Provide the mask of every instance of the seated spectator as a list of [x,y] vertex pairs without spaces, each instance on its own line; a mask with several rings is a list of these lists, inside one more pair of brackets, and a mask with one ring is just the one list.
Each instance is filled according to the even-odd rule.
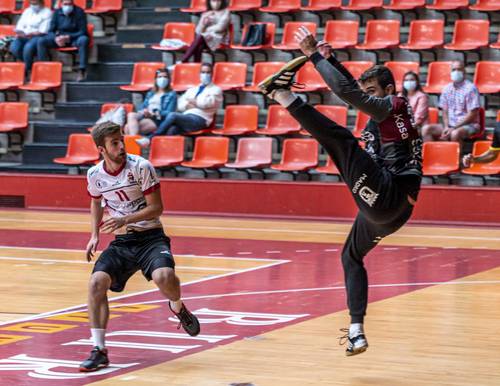
[[49,31],[52,13],[50,9],[44,6],[44,0],[30,0],[30,6],[24,10],[16,25],[15,30],[16,36],[15,40],[11,43],[10,50],[14,57],[19,60],[24,61],[27,75],[30,73],[35,55],[36,57],[38,40]]
[[200,78],[201,83],[200,86],[190,88],[179,98],[178,105],[179,112],[171,113],[160,125],[159,129],[145,137],[135,141],[142,147],[148,147],[150,143],[151,138],[157,135],[177,135],[189,132],[201,130],[210,126],[214,120],[217,109],[221,106],[223,99],[223,95],[222,91],[219,87],[212,83],[212,65],[208,63],[203,63],[201,67]]
[[161,69],[156,71],[154,88],[147,93],[141,108],[141,111],[129,113],[125,130],[125,134],[137,135],[138,134],[148,134],[158,129],[161,122],[165,120],[170,114],[176,110],[177,104],[177,95],[175,91],[171,90],[170,85],[170,76],[167,69]]
[[86,15],[83,9],[75,5],[72,0],[62,0],[61,7],[54,11],[50,24],[49,33],[45,36],[39,39],[37,47],[39,61],[50,61],[49,49],[54,48],[72,46],[78,48],[79,60],[79,71],[77,81],[85,80],[88,55],[89,38],[87,35],[87,20]]
[[202,53],[204,49],[209,49],[213,52],[223,44],[229,44],[230,35],[229,30],[231,19],[229,10],[227,8],[227,0],[207,0],[207,11],[202,14],[196,29],[196,35],[194,40],[191,45],[187,50],[181,61],[186,63],[192,57],[194,57],[194,62],[200,62],[202,57]]
[[435,124],[425,125],[422,129],[424,141],[441,140],[461,141],[474,135],[480,130],[479,118],[480,98],[478,89],[474,84],[465,78],[465,68],[463,62],[455,61],[452,65],[451,78],[452,82],[445,87],[439,101],[439,106],[442,110],[442,114],[443,124]]
[[407,98],[412,108],[415,124],[420,133],[423,125],[428,123],[429,110],[428,95],[423,92],[418,75],[414,71],[410,71],[404,74],[402,95]]

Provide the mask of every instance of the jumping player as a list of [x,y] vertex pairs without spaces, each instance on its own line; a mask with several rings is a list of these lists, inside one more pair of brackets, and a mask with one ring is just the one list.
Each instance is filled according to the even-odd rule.
[[[361,89],[353,77],[334,57],[330,46],[325,43],[318,43],[304,27],[295,35],[305,56],[294,59],[285,65],[280,71],[261,82],[260,87],[262,92],[286,108],[292,115],[326,150],[337,166],[343,179],[348,186],[359,209],[357,216],[343,248],[342,258],[351,324],[342,340],[349,342],[345,354],[349,356],[364,352],[368,346],[363,326],[364,318],[367,309],[368,283],[367,273],[363,261],[368,252],[374,248],[381,239],[395,232],[407,222],[410,217],[420,188],[421,178],[421,155],[422,141],[413,123],[411,108],[405,98],[396,96],[394,79],[390,70],[383,66],[375,66],[365,72],[360,79]],[[361,138],[366,144],[365,151],[360,147],[357,140],[349,130],[332,121],[304,102],[290,91],[294,76],[307,60],[311,61],[334,93],[349,104],[371,116]]]
[[[170,240],[164,233],[159,217],[162,213],[163,207],[160,192],[160,183],[152,166],[148,161],[139,156],[126,154],[120,126],[110,122],[105,122],[94,127],[92,131],[93,139],[103,159],[88,171],[88,191],[91,197],[91,236],[86,249],[87,260],[90,261],[97,249],[100,231],[108,233],[115,232],[116,237],[102,253],[96,262],[89,282],[88,310],[92,340],[94,347],[88,359],[81,363],[79,371],[90,372],[108,366],[109,362],[105,342],[105,333],[109,316],[109,310],[107,294],[108,290],[119,292],[123,290],[128,279],[140,269],[148,281],[152,279],[162,293],[169,301],[170,308],[177,317],[186,332],[193,337],[200,333],[200,325],[196,317],[188,311],[181,299],[180,282],[174,271],[175,264],[170,248]],[[110,218],[102,222],[104,206],[108,208]]]

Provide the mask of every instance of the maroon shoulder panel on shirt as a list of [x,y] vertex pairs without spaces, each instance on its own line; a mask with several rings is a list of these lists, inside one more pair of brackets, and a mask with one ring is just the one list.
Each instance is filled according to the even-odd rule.
[[146,195],[150,194],[159,189],[160,189],[160,183],[158,183],[154,185],[147,189],[148,190],[143,191],[143,194]]
[[382,143],[393,142],[398,142],[418,138],[418,132],[413,123],[411,107],[405,97],[392,96],[392,109],[388,117],[383,121],[378,124]]

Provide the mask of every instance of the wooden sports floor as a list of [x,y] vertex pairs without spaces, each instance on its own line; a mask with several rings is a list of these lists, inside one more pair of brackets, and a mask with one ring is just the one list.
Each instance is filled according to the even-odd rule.
[[[130,281],[124,293],[112,294],[112,310],[107,340],[112,366],[101,372],[82,374],[77,372],[78,363],[87,357],[91,347],[85,306],[88,280],[93,265],[86,262],[83,250],[88,240],[88,214],[77,212],[1,210],[0,218],[0,385],[191,385],[232,385],[277,386],[300,385],[373,385],[381,386],[454,385],[500,385],[500,228],[408,226],[382,242],[366,259],[370,282],[370,301],[366,323],[366,331],[370,347],[366,353],[349,358],[344,355],[345,347],[338,344],[339,329],[349,326],[339,252],[351,224],[346,223],[176,216],[164,216],[162,220],[170,236],[186,304],[197,314],[202,324],[202,334],[192,339],[178,329],[165,301],[138,272]],[[110,237],[101,239],[100,250],[106,246]]]

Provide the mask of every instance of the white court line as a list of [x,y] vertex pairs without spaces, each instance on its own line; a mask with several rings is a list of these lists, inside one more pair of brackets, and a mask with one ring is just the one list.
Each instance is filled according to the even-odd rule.
[[[0,322],[0,326],[9,324],[22,322],[44,318],[51,316],[61,315],[77,311],[78,310],[85,311],[87,304],[82,304],[74,306],[46,312],[10,321]],[[270,263],[262,266],[245,269],[239,271],[222,274],[203,278],[180,284],[182,287],[207,281],[249,272],[261,269],[267,268],[291,262],[288,260],[279,260],[261,259],[263,260],[274,261],[274,263]],[[158,289],[151,289],[110,298],[109,301],[114,301],[158,291]]]

